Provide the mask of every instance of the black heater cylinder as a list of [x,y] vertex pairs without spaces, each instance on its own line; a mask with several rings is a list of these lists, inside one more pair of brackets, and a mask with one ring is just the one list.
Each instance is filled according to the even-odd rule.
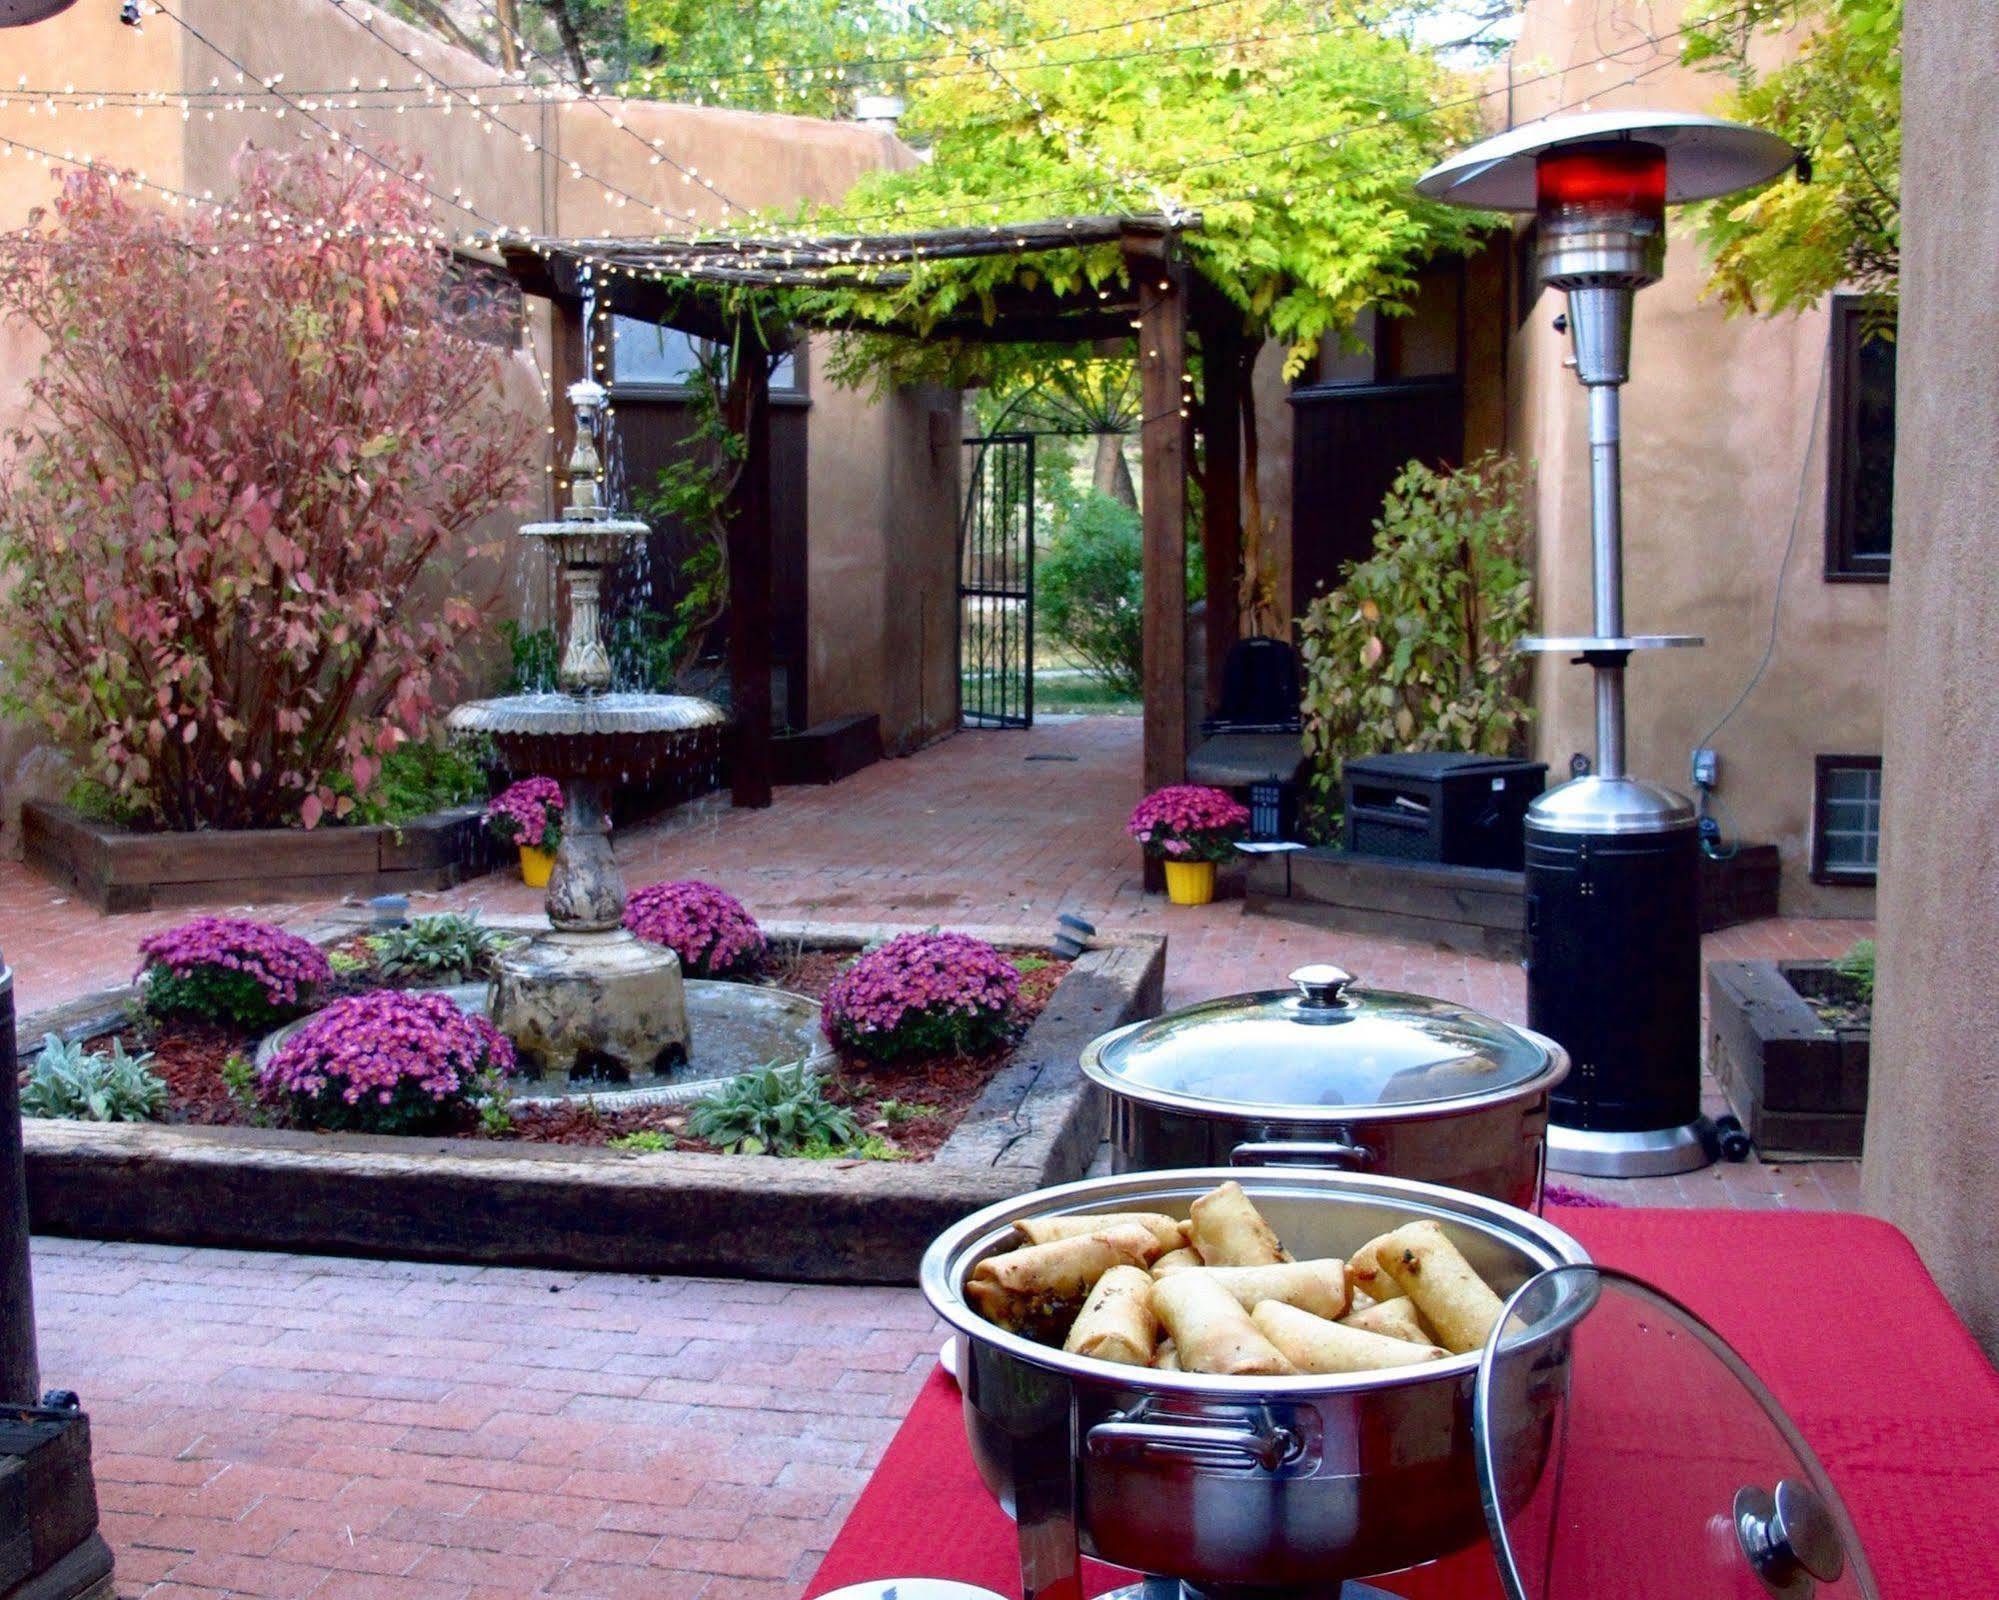
[[1577,832],[1538,826],[1531,813],[1525,830],[1529,1026],[1559,1042],[1570,1054],[1573,1070],[1552,1095],[1551,1121],[1563,1128],[1614,1134],[1671,1129],[1695,1123],[1700,1114],[1700,953],[1697,836],[1691,825],[1649,831]]

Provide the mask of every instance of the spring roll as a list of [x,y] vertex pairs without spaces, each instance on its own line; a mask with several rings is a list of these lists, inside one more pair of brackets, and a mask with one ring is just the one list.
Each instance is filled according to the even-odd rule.
[[1377,1256],[1378,1249],[1393,1235],[1385,1234],[1367,1242],[1349,1258],[1346,1271],[1351,1293],[1366,1296],[1370,1303],[1381,1303],[1402,1297],[1404,1290],[1380,1265]]
[[1147,1228],[1157,1240],[1161,1251],[1171,1251],[1182,1247],[1181,1223],[1163,1214],[1142,1212],[1121,1212],[1090,1215],[1053,1216],[1023,1220],[1015,1224],[1017,1230],[1031,1246],[1099,1232],[1114,1226],[1138,1225]]
[[1251,1267],[1193,1267],[1232,1293],[1246,1311],[1265,1301],[1279,1301],[1329,1319],[1337,1319],[1345,1313],[1347,1301],[1343,1263],[1336,1259]]
[[1448,1352],[1431,1345],[1420,1345],[1348,1327],[1273,1300],[1258,1305],[1252,1315],[1254,1325],[1300,1372],[1326,1374],[1370,1371],[1442,1360]]
[[1096,1282],[1062,1345],[1066,1352],[1128,1365],[1147,1366],[1152,1360],[1159,1325],[1150,1305],[1152,1278],[1142,1266],[1119,1265],[1110,1267]]
[[1204,1272],[1182,1271],[1153,1282],[1152,1307],[1174,1344],[1182,1371],[1225,1375],[1290,1375],[1296,1370],[1259,1330],[1236,1298]]
[[976,1265],[965,1285],[966,1300],[987,1319],[1016,1332],[1039,1336],[1066,1327],[1067,1313],[1080,1304],[1110,1268],[1120,1265],[1146,1267],[1160,1251],[1152,1232],[1138,1225],[1121,1225],[1096,1233],[1022,1248],[987,1258]]
[[1237,1182],[1229,1180],[1191,1204],[1192,1244],[1207,1267],[1232,1267],[1272,1265],[1289,1259],[1276,1235]]
[[1343,1326],[1423,1345],[1434,1344],[1434,1337],[1422,1323],[1413,1301],[1404,1295],[1395,1299],[1352,1312],[1339,1320]]
[[1188,1245],[1167,1252],[1154,1261],[1151,1270],[1154,1277],[1162,1277],[1174,1272],[1189,1268],[1199,1268],[1202,1264],[1198,1252]]
[[1168,1371],[1181,1371],[1177,1348],[1170,1338],[1161,1342],[1155,1351],[1151,1365],[1155,1370]]
[[1459,1353],[1480,1349],[1504,1310],[1500,1297],[1482,1280],[1436,1222],[1426,1220],[1410,1224],[1388,1236],[1378,1254],[1379,1264],[1403,1289],[1446,1349]]

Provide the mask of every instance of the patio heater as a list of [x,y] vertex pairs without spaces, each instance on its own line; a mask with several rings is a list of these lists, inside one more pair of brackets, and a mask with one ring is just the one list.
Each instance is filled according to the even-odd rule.
[[1626,772],[1624,677],[1633,652],[1700,645],[1697,635],[1632,635],[1624,619],[1620,486],[1620,388],[1628,379],[1634,294],[1663,275],[1666,205],[1721,196],[1767,182],[1798,161],[1797,151],[1771,133],[1710,117],[1645,111],[1589,113],[1547,119],[1487,140],[1431,169],[1416,185],[1423,195],[1449,203],[1534,216],[1538,280],[1565,293],[1573,367],[1588,396],[1594,622],[1590,635],[1524,640],[1527,651],[1570,656],[1593,671],[1596,753],[1591,772],[1542,794],[1528,808],[1525,825],[1529,1023],[1570,1051],[1573,1073],[1553,1095],[1547,1162],[1558,1171],[1603,1176],[1658,1175],[1694,1169],[1711,1161],[1712,1137],[1700,1115],[1700,963],[1696,815],[1687,798]]

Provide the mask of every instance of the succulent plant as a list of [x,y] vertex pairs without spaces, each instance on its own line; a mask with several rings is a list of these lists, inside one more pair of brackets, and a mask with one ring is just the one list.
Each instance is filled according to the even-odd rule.
[[403,925],[371,935],[368,942],[382,977],[408,982],[437,983],[469,980],[489,973],[493,956],[513,942],[510,937],[482,924],[476,916],[448,913],[417,917]]
[[150,1069],[151,1051],[128,1056],[121,1041],[114,1040],[109,1051],[87,1051],[81,1042],[67,1043],[51,1033],[44,1036],[42,1050],[31,1065],[20,1091],[23,1115],[40,1118],[102,1122],[132,1122],[152,1119],[164,1103],[168,1092],[164,1081]]
[[823,1145],[829,1152],[854,1147],[863,1135],[851,1112],[826,1099],[821,1079],[804,1063],[786,1067],[772,1065],[740,1075],[691,1105],[686,1124],[687,1133],[732,1154],[795,1155],[812,1145]]

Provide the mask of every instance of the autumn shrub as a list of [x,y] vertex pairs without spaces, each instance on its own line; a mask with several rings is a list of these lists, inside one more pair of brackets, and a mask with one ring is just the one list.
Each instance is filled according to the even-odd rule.
[[527,422],[500,414],[494,385],[506,356],[463,334],[448,307],[449,259],[417,183],[357,159],[246,153],[231,207],[162,211],[102,169],[69,174],[52,208],[0,240],[0,314],[39,333],[47,349],[0,475],[0,618],[13,707],[38,715],[93,776],[155,824],[176,828],[283,825],[345,814],[369,792],[384,756],[431,724],[443,673],[481,614],[464,581],[473,522],[522,498],[531,457]]
[[1342,763],[1351,756],[1395,750],[1517,754],[1530,714],[1528,664],[1513,648],[1532,626],[1533,600],[1528,525],[1519,470],[1510,460],[1490,453],[1463,469],[1439,472],[1412,461],[1396,479],[1384,501],[1371,556],[1346,568],[1340,586],[1316,599],[1299,623],[1304,675],[1302,719],[1314,801],[1324,809],[1337,804]]

